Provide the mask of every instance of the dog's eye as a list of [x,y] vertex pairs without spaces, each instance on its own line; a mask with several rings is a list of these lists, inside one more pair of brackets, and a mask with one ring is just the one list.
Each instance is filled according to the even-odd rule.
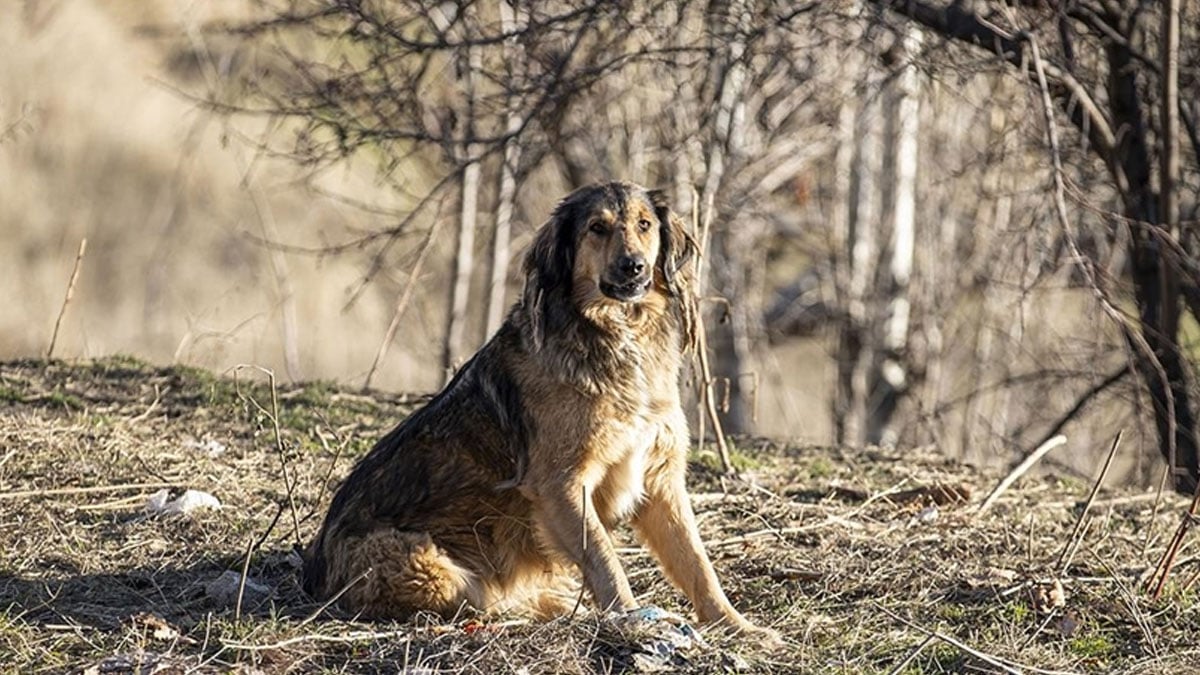
[[589,224],[588,229],[591,233],[602,235],[607,233],[606,229],[603,223],[597,221]]
[[638,222],[638,227],[641,232],[647,232],[653,226],[647,219],[643,219]]

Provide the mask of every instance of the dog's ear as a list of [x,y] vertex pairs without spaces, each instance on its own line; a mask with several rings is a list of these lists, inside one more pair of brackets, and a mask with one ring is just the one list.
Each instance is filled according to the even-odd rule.
[[696,301],[694,295],[691,262],[697,251],[696,243],[688,232],[682,219],[671,209],[665,194],[662,190],[655,189],[647,192],[660,224],[660,252],[656,263],[666,284],[668,293],[678,304],[686,344],[690,347],[695,337]]
[[689,291],[690,279],[687,275],[685,268],[696,253],[696,245],[686,228],[682,220],[670,207],[663,191],[655,189],[647,192],[660,224],[660,251],[657,263],[670,292],[674,295]]
[[540,227],[524,262],[525,282],[522,297],[522,304],[527,315],[534,351],[540,349],[544,340],[548,295],[565,291],[569,294],[573,264],[573,227],[569,205],[565,201],[557,206],[550,219]]

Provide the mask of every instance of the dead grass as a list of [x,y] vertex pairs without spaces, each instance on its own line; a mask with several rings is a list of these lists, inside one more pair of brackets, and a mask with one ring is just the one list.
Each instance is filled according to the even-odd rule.
[[[238,382],[193,369],[151,367],[130,358],[71,364],[28,361],[0,364],[0,670],[18,672],[312,672],[595,673],[644,669],[636,636],[593,614],[542,624],[497,619],[444,622],[423,616],[406,623],[367,623],[318,608],[297,587],[294,526],[278,453],[268,387],[243,369]],[[1007,667],[1029,672],[1180,672],[1200,659],[1200,607],[1195,590],[1181,587],[1200,568],[1194,543],[1185,548],[1167,594],[1153,602],[1137,590],[1179,518],[1183,503],[1173,496],[1152,522],[1152,497],[1104,491],[1092,508],[1081,546],[1064,576],[1054,570],[1090,485],[1049,478],[1023,478],[984,516],[975,516],[976,504],[999,477],[979,474],[926,448],[899,452],[802,447],[741,438],[734,453],[749,471],[747,480],[723,481],[699,455],[691,473],[694,498],[710,551],[736,605],[784,634],[790,646],[777,652],[708,631],[710,646],[684,653],[669,667],[684,672],[1001,672]],[[279,390],[279,429],[302,541],[311,536],[331,488],[361,453],[420,400],[383,394],[361,395],[318,383]],[[635,589],[646,602],[685,613],[688,607],[628,535],[621,551]],[[225,508],[188,517],[148,518],[142,505],[162,483],[212,492]],[[249,549],[248,578],[269,591],[245,590],[239,622],[236,597],[206,589],[226,570],[240,575]],[[110,492],[61,490],[116,485]]]

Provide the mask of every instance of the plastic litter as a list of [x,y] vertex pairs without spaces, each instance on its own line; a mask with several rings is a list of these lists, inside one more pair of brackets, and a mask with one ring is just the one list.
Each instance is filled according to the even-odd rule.
[[175,499],[170,499],[170,491],[164,488],[154,493],[148,500],[144,508],[150,515],[187,515],[201,509],[221,509],[221,502],[213,495],[203,491],[189,489]]

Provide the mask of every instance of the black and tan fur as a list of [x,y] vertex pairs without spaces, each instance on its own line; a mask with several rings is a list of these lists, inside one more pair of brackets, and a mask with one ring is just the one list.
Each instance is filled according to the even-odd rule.
[[500,330],[432,401],[389,433],[360,461],[335,495],[322,529],[307,551],[303,583],[312,596],[325,600],[340,592],[343,607],[373,617],[402,617],[420,609],[452,614],[465,604],[481,610],[522,610],[549,617],[572,608],[575,568],[600,609],[623,611],[637,607],[608,530],[627,517],[672,581],[689,597],[701,622],[719,622],[737,630],[758,631],[726,599],[702,545],[684,483],[688,436],[678,383],[683,354],[692,333],[694,310],[688,265],[693,243],[661,194],[626,182],[584,187],[565,198],[539,232],[525,262],[526,290]]

